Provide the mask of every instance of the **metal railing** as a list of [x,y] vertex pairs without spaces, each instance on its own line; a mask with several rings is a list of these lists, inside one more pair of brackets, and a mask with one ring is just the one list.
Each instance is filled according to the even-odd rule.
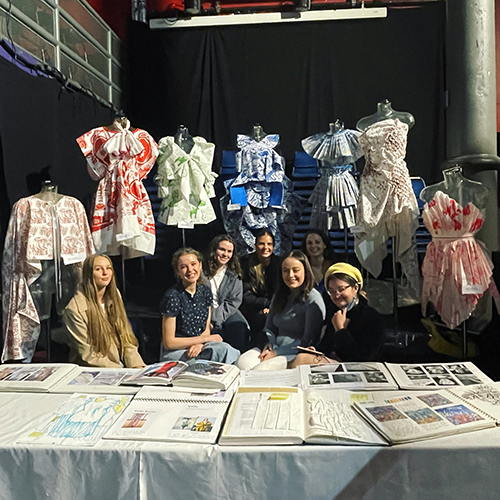
[[121,70],[120,53],[121,43],[118,37],[85,0],[0,0],[0,37],[30,54],[40,62],[56,69],[71,81],[87,89],[104,101],[120,109],[121,91],[120,78]]

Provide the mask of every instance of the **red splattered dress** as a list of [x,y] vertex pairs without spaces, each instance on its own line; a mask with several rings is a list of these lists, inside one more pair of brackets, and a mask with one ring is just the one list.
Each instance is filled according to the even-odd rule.
[[140,129],[129,130],[129,123],[123,128],[115,122],[116,129],[101,127],[91,130],[76,140],[87,160],[89,174],[95,180],[101,180],[97,189],[91,227],[92,235],[97,252],[112,255],[122,254],[127,259],[155,253],[155,224],[150,201],[142,181],[152,168],[158,155],[158,146],[149,133]]
[[475,239],[475,235],[482,227],[484,220],[482,213],[474,204],[470,203],[463,207],[442,191],[437,191],[431,202],[425,205],[423,213],[424,222],[433,239],[428,246],[422,266],[422,271],[424,279],[422,295],[422,309],[424,316],[428,302],[433,303],[442,319],[450,328],[454,328],[470,317],[483,293],[489,288],[492,296],[498,300],[498,291],[492,279],[493,264],[484,249],[484,245]]

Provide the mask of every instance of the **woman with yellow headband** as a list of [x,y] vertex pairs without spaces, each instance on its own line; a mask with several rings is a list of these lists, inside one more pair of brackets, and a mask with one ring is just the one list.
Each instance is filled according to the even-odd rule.
[[294,366],[301,364],[315,364],[329,362],[334,360],[347,362],[352,361],[369,361],[376,360],[384,339],[384,324],[382,316],[368,305],[365,295],[361,290],[363,285],[363,279],[359,270],[350,264],[344,263],[338,263],[333,265],[326,271],[324,279],[326,290],[331,300],[327,312],[327,328],[323,338],[317,347],[318,351],[325,354],[325,356],[303,353],[299,354],[295,360]]

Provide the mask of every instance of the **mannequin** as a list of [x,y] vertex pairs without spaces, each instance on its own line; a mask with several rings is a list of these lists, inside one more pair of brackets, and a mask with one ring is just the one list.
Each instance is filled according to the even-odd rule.
[[127,129],[127,123],[130,128],[130,123],[126,116],[124,115],[118,115],[114,118],[113,122],[109,128],[113,130],[116,130]]
[[444,180],[440,183],[434,184],[423,189],[420,194],[420,199],[429,204],[435,196],[436,192],[440,191],[446,194],[453,199],[463,207],[470,203],[474,204],[477,208],[481,210],[485,208],[487,200],[490,190],[479,182],[473,181],[468,179],[463,176],[461,167],[458,165],[443,171]]
[[359,120],[356,126],[359,131],[363,131],[375,123],[389,119],[397,119],[403,123],[406,123],[410,130],[415,123],[414,116],[407,112],[398,112],[393,110],[389,100],[385,99],[385,100],[377,104],[377,112]]
[[428,246],[422,266],[423,281],[422,302],[422,312],[425,316],[428,302],[432,303],[443,321],[450,328],[454,328],[463,322],[464,358],[466,349],[466,338],[467,330],[464,321],[470,317],[483,293],[488,289],[494,298],[498,298],[498,292],[492,278],[493,265],[483,244],[474,238],[482,226],[485,218],[481,211],[486,205],[489,189],[479,183],[465,178],[462,174],[462,168],[457,165],[443,171],[444,181],[430,186],[422,190],[420,197],[426,204],[422,215],[425,225],[433,237]]
[[329,126],[329,130],[328,135],[332,135],[341,131],[344,130],[344,123],[338,119],[333,123],[330,123]]
[[258,123],[254,125],[254,126],[251,133],[250,132],[250,137],[254,139],[256,142],[260,142],[267,135],[264,131],[262,126]]
[[58,185],[54,184],[49,180],[43,180],[42,183],[41,189],[39,193],[35,195],[38,198],[51,204],[55,204],[64,196],[58,193]]
[[183,125],[180,125],[174,137],[176,144],[187,153],[190,153],[194,145],[194,141],[192,137],[189,133],[188,128]]

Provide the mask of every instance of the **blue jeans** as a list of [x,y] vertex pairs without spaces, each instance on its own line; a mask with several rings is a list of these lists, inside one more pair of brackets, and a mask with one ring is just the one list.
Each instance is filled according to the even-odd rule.
[[[225,342],[209,342],[205,343],[201,352],[195,359],[201,359],[230,364],[234,364],[240,355],[240,351],[234,348]],[[184,349],[165,351],[162,358],[162,361],[190,361],[186,354],[188,350]]]

